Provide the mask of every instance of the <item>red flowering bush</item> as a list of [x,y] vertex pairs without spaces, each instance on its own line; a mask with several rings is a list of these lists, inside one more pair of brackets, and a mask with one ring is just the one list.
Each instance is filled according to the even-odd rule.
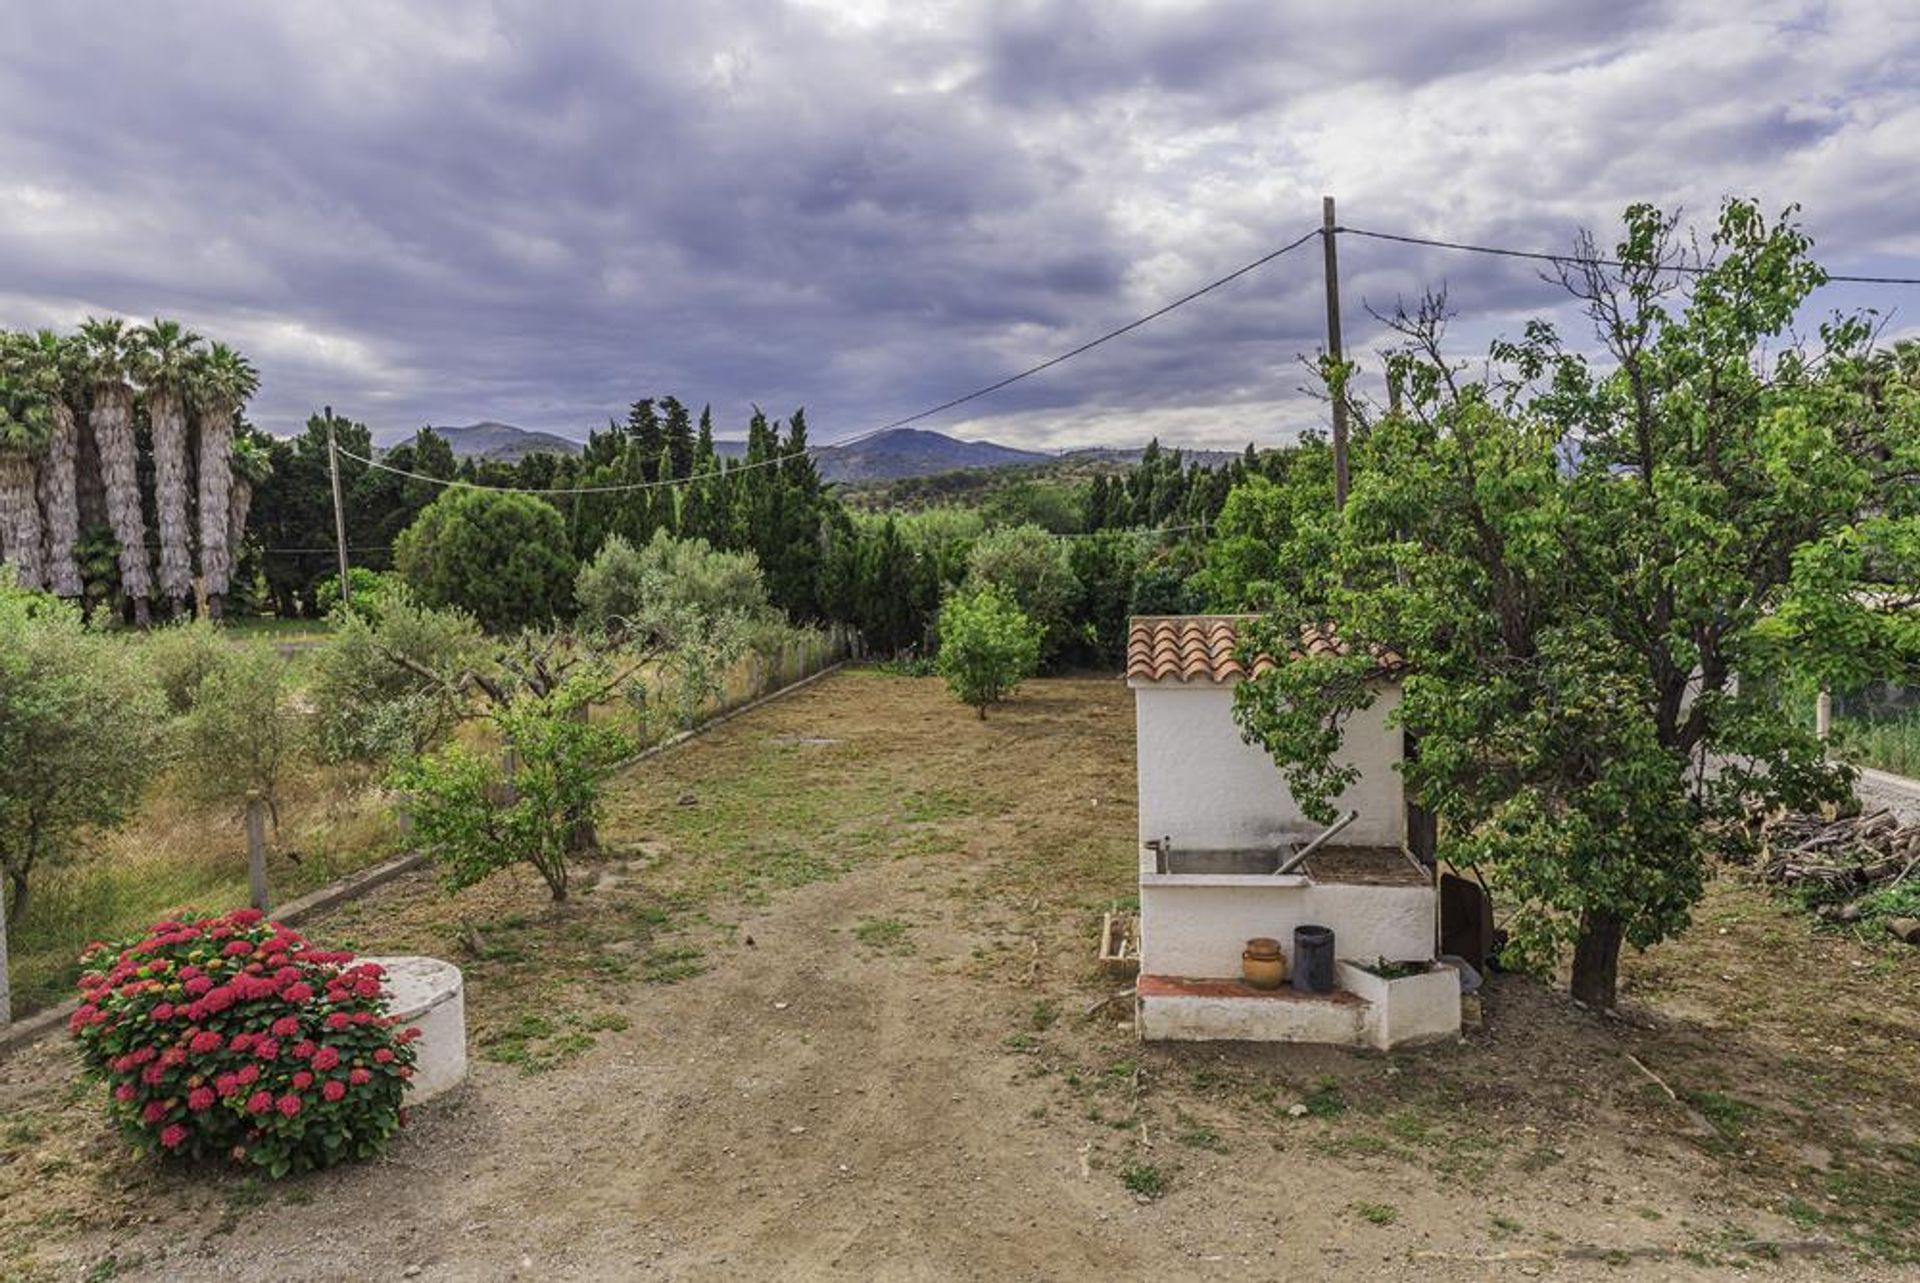
[[274,1177],[379,1154],[400,1122],[404,1087],[413,1070],[415,1030],[396,1031],[386,1014],[379,965],[353,962],[353,954],[317,950],[296,933],[247,908],[218,917],[162,921],[134,945],[93,945],[83,956],[82,1003],[68,1022],[89,1072],[110,1086],[112,1115],[128,1138],[143,1149],[195,1159],[222,1158],[259,1167]]

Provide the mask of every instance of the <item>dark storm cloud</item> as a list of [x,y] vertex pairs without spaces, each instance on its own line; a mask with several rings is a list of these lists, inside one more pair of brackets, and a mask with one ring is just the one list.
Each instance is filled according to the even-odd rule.
[[[68,323],[89,312],[175,315],[250,352],[265,375],[254,418],[283,431],[326,402],[391,434],[486,416],[579,435],[641,394],[710,400],[730,428],[754,401],[782,413],[804,402],[819,436],[834,437],[912,411],[1079,342],[1290,239],[1317,221],[1319,192],[1338,190],[1349,223],[1551,248],[1640,198],[1708,213],[1724,193],[1806,202],[1809,227],[1860,265],[1913,267],[1916,29],[1902,6],[1821,6],[1735,14],[1651,4],[1543,7],[1502,0],[1435,8],[1226,3],[864,5],[730,0],[698,5],[65,4],[14,14],[0,60],[0,315],[8,325]],[[1031,444],[1136,440],[1148,431],[1219,444],[1285,432],[1317,419],[1297,362],[1320,338],[1319,254],[1313,245],[1149,328],[934,425]],[[1473,342],[1559,300],[1525,266],[1351,240],[1341,243],[1351,344],[1364,353],[1380,334],[1363,312],[1445,280]]]

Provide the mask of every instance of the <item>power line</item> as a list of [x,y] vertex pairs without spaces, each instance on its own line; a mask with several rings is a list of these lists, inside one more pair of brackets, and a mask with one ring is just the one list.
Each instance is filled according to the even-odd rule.
[[[1322,234],[1317,227],[1281,247],[1263,255],[1153,311],[1086,342],[1004,378],[915,413],[837,441],[805,447],[808,455],[848,446],[925,419],[993,393],[1073,359],[1179,309],[1285,255]],[[792,455],[775,455],[762,460],[722,467],[689,477],[627,483],[542,489],[525,487],[486,485],[457,479],[439,478],[394,467],[339,447],[338,454],[381,471],[448,488],[456,487],[548,496],[630,492],[675,487],[765,467],[778,466]]]
[[[1336,233],[1419,246],[1560,264],[1619,268],[1627,265],[1618,260],[1485,245],[1392,233],[1347,226],[1339,226],[1334,229]],[[1920,286],[1920,278],[1845,274],[1829,274],[1825,279],[1831,283],[1851,283],[1877,285]],[[1692,264],[1670,264],[1660,270],[1697,275],[1711,270],[1709,266]]]

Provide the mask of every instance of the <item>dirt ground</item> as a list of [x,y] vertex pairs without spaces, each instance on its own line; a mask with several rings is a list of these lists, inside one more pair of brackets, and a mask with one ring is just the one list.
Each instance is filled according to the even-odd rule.
[[386,1161],[274,1185],[136,1160],[113,1137],[58,1041],[0,1063],[0,1278],[554,1278],[1117,1279],[1904,1278],[1920,1258],[1920,968],[1913,954],[1825,934],[1735,879],[1721,878],[1688,935],[1628,962],[1623,1019],[1592,1017],[1531,979],[1496,978],[1482,1027],[1458,1045],[1389,1056],[1318,1048],[1140,1045],[1123,1022],[1086,1009],[1114,988],[1091,965],[1100,910],[1131,894],[1134,813],[1131,705],[1117,679],[1036,681],[981,723],[933,682],[848,671],[741,718],[623,778],[602,835],[610,850],[573,903],[552,907],[531,880],[506,878],[449,899],[426,876],[400,882],[310,930],[369,952],[435,952],[465,967],[474,1070],[464,1090],[418,1110]]

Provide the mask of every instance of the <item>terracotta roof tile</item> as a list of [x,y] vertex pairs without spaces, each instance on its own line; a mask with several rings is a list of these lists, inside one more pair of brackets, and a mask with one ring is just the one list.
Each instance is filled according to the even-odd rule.
[[[1221,683],[1249,677],[1248,669],[1235,656],[1239,628],[1257,617],[1247,615],[1198,615],[1190,616],[1137,616],[1130,620],[1126,674],[1128,678],[1152,681],[1176,680],[1184,683],[1200,680]],[[1337,639],[1322,629],[1307,632],[1293,656],[1342,653]],[[1258,676],[1276,667],[1273,658],[1262,653],[1253,660],[1251,676]],[[1387,655],[1383,662],[1389,667],[1398,666],[1398,656]]]

